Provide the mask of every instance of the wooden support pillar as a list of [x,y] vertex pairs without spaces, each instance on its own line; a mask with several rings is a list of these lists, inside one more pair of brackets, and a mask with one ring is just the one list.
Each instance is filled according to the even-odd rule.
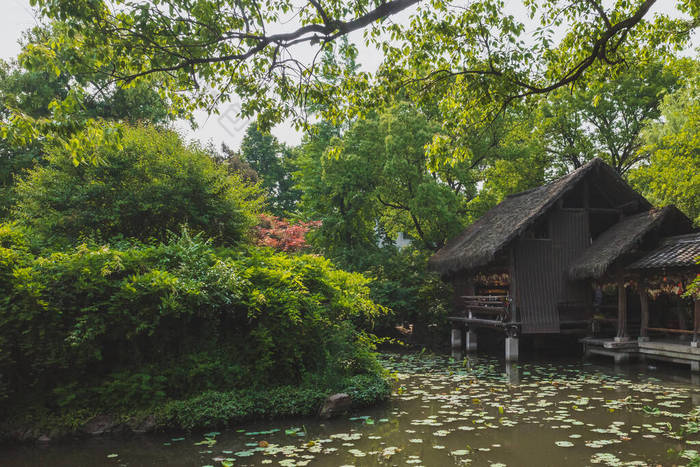
[[641,309],[641,315],[640,332],[639,341],[648,341],[649,309],[649,298],[646,292],[646,288],[640,284],[640,288],[639,292]]
[[697,347],[698,344],[698,335],[700,332],[700,299],[695,298],[694,303],[694,328],[693,341]]
[[620,342],[628,340],[627,329],[627,296],[622,275],[620,275],[617,280],[618,296],[618,310],[617,333],[615,340]]
[[520,368],[518,364],[514,363],[511,361],[506,360],[505,365],[505,370],[509,384],[515,385],[519,385],[521,382]]
[[513,322],[517,322],[519,318],[518,315],[517,302],[518,304],[517,296],[516,281],[515,277],[516,269],[514,247],[511,247],[509,253],[509,265],[508,269],[509,279],[509,289],[508,293],[510,300],[510,320]]

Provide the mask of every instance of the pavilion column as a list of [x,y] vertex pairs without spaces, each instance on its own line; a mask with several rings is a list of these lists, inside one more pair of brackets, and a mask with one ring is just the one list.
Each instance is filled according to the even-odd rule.
[[646,292],[646,287],[640,284],[639,296],[640,296],[641,313],[640,334],[638,340],[641,341],[648,341],[649,339],[648,335],[649,317],[649,298]]
[[515,333],[508,333],[505,339],[505,362],[511,362],[518,361],[519,357],[519,339]]
[[[694,302],[694,329],[693,340],[691,343],[691,347],[699,347],[700,343],[698,340],[698,335],[700,332],[700,299],[695,297]],[[691,361],[691,371],[696,373],[700,371],[700,361]]]
[[620,342],[628,340],[627,329],[627,296],[622,275],[620,275],[617,280],[618,296],[618,311],[617,334],[614,340]]
[[[472,353],[477,351],[477,335],[475,330],[470,327],[467,327],[465,335],[465,343],[464,350],[468,353]],[[472,296],[476,295],[473,277],[468,277],[465,283],[464,294],[468,296]],[[472,318],[473,316],[471,311],[468,312],[468,317]]]

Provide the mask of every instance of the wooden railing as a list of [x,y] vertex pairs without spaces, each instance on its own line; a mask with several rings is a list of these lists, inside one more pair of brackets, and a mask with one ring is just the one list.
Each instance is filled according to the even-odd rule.
[[504,322],[510,321],[510,305],[511,301],[508,296],[462,296],[465,311],[470,317],[474,315],[488,315],[492,319]]
[[697,331],[684,329],[667,328],[663,328],[647,327],[647,331],[658,332],[670,333],[685,334],[695,334],[696,332]]
[[648,332],[667,333],[671,334],[692,335],[693,342],[698,342],[698,330],[688,329],[668,328],[646,327],[644,334],[646,338]]

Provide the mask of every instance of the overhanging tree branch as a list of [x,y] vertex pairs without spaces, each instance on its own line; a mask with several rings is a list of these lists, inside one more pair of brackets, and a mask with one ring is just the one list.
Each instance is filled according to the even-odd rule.
[[[454,77],[471,75],[501,79],[508,81],[520,91],[505,97],[506,106],[515,100],[538,94],[545,94],[575,82],[597,61],[603,61],[609,64],[619,64],[622,60],[612,60],[608,55],[617,51],[631,29],[635,27],[644,17],[657,0],[647,0],[641,4],[634,14],[612,25],[605,12],[599,4],[593,0],[588,0],[592,7],[599,15],[607,26],[599,38],[593,40],[590,52],[582,59],[557,79],[546,85],[540,85],[517,78],[515,74],[507,73],[502,69],[495,67],[489,50],[487,47],[488,57],[485,62],[489,65],[486,69],[477,68],[473,69],[454,70],[444,69],[434,70],[422,77],[406,80],[399,84],[399,88],[405,87],[415,83],[425,82],[422,91],[440,82]],[[614,38],[619,39],[612,44]]]
[[[253,43],[249,47],[239,52],[221,55],[197,57],[193,56],[184,57],[175,50],[167,50],[153,41],[148,41],[150,46],[158,49],[165,54],[170,54],[181,59],[172,65],[151,67],[135,73],[127,73],[116,77],[127,83],[141,77],[155,73],[182,70],[188,70],[198,65],[245,61],[264,51],[269,46],[273,46],[277,52],[279,48],[286,48],[305,43],[312,45],[329,42],[339,37],[364,28],[383,19],[396,14],[417,3],[421,0],[392,0],[380,4],[372,10],[351,20],[345,21],[330,18],[319,2],[315,0],[308,0],[320,15],[324,24],[310,24],[302,26],[290,32],[267,35],[265,34],[250,33],[248,28],[244,31],[232,31],[219,37],[214,43],[219,43],[232,40],[238,40],[242,44]],[[141,34],[131,30],[122,32],[127,36],[133,35],[142,40],[148,39]],[[188,46],[192,48],[201,47],[212,44],[196,43]],[[269,68],[275,68],[276,53]]]

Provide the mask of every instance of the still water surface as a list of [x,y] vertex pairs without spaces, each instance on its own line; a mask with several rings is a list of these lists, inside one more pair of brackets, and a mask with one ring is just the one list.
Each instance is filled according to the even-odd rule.
[[501,361],[486,357],[455,358],[446,356],[410,355],[383,355],[382,362],[395,374],[396,384],[391,400],[384,405],[328,421],[298,419],[252,423],[221,432],[202,432],[121,438],[104,438],[61,443],[44,447],[24,446],[0,449],[1,466],[228,466],[276,465],[287,466],[435,466],[468,465],[477,466],[686,465],[700,447],[700,434],[678,434],[688,415],[700,402],[700,388],[685,368],[677,371],[641,366],[615,369],[610,365],[586,363],[573,359],[552,363],[525,363],[507,366]]

